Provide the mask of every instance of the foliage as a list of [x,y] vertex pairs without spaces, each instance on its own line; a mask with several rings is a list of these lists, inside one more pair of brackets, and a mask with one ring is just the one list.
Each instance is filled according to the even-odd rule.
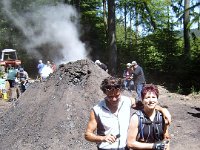
[[[184,42],[179,25],[182,24],[183,12],[184,7],[181,0],[164,1],[162,0],[116,0],[116,13],[117,17],[116,24],[116,32],[118,59],[118,76],[121,76],[126,64],[135,60],[143,67],[146,75],[147,81],[161,83],[165,85],[172,91],[183,93],[197,92],[200,88],[199,82],[200,68],[200,38],[197,31],[191,31],[191,40],[190,38],[191,48],[190,52],[191,56],[190,59],[185,59],[184,54]],[[73,0],[21,0],[15,1],[13,0],[13,5],[14,9],[10,11],[15,14],[17,12],[23,14],[24,11],[28,12],[33,6],[39,7],[44,5],[56,5],[64,2],[75,6],[80,13],[81,35],[81,39],[86,45],[88,49],[91,49],[90,55],[92,60],[99,59],[108,65],[109,55],[107,49],[108,45],[107,41],[108,41],[105,29],[102,6],[102,0],[83,0],[79,1]],[[0,9],[0,49],[11,48],[19,50],[19,54],[25,66],[26,70],[33,66],[29,71],[34,70],[36,60],[30,56],[28,56],[22,43],[27,40],[23,34],[4,13],[4,9]],[[190,10],[191,20],[188,27],[193,24],[199,22],[199,13],[194,9],[199,6],[199,2],[195,0],[191,4]],[[3,8],[3,3],[0,3],[0,7]],[[125,19],[126,17],[126,28],[125,25]],[[80,5],[76,5],[78,1]],[[125,17],[125,9],[127,11]],[[173,9],[174,13],[170,13]],[[179,31],[177,31],[177,27],[179,27]]]
[[84,42],[89,43],[88,47],[92,48],[91,55],[94,59],[101,59],[103,63],[104,62],[105,62],[107,57],[106,46],[107,43],[105,29],[104,31],[103,16],[103,11],[102,13],[101,7],[102,5],[100,0],[87,1],[87,0],[85,1],[81,1],[80,6],[81,20],[82,28],[84,31],[84,35],[83,33],[82,39]]
[[196,37],[193,33],[192,35],[192,39],[191,44],[192,45],[191,50],[191,55],[192,59],[195,59],[193,60],[197,59],[197,61],[200,57],[200,37]]

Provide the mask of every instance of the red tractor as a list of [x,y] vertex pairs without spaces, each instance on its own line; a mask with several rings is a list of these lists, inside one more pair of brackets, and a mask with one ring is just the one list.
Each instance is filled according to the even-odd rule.
[[2,71],[6,71],[9,65],[12,65],[10,66],[17,68],[20,64],[21,66],[21,60],[18,59],[17,55],[16,50],[12,49],[4,49],[4,51],[3,49],[1,53],[0,66],[2,67]]

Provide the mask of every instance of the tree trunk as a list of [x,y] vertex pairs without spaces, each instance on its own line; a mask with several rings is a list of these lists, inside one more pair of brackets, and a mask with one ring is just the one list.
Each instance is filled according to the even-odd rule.
[[190,57],[190,38],[189,31],[190,29],[188,27],[189,21],[190,23],[189,9],[188,9],[190,6],[190,1],[188,0],[184,0],[184,11],[185,9],[184,14],[184,53],[185,57]]
[[108,29],[109,45],[109,72],[111,75],[115,75],[116,74],[117,62],[117,54],[116,37],[116,33],[115,16],[115,0],[108,0]]
[[64,0],[64,3],[67,4],[72,4],[71,1],[72,0]]
[[[133,32],[130,32],[130,38],[129,42],[129,46],[132,50],[133,38]],[[129,13],[130,17],[129,24],[130,24],[130,28],[132,28],[132,7],[131,7],[130,11],[130,15]]]
[[151,25],[152,25],[155,31],[157,28],[157,26],[154,18],[152,14],[150,9],[145,1],[143,3],[145,8],[147,11],[150,18]]
[[[198,31],[200,28],[200,18],[198,21]],[[200,11],[200,6],[199,8],[199,13]]]
[[124,39],[125,37],[124,41],[125,39],[125,44],[126,46],[127,36],[127,29],[126,31],[127,27],[127,16],[126,18],[127,14],[127,7],[126,2],[125,0],[124,9],[124,20],[125,18],[124,23],[124,28],[125,34],[124,32],[125,36]]
[[76,0],[75,2],[75,6],[78,12],[80,12],[80,0]]
[[[103,4],[103,16],[104,22],[104,26],[106,37],[109,37],[108,36],[108,25],[107,21],[108,17],[107,19],[107,13],[106,0],[102,0]],[[107,39],[108,39],[109,38],[107,38]]]
[[137,47],[138,36],[139,34],[138,35],[139,29],[139,20],[138,22],[139,17],[138,12],[138,7],[136,2],[135,5],[135,29],[136,27],[135,32],[135,43]]

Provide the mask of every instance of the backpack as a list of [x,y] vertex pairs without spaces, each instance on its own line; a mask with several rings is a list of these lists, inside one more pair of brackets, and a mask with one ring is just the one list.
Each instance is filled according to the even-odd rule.
[[[150,121],[145,118],[144,113],[142,110],[138,110],[138,111],[134,113],[138,116],[139,123],[138,121],[138,138],[139,138],[141,142],[148,142],[149,139],[145,139],[144,134],[144,130],[145,126],[149,126],[148,129],[149,127],[149,134],[151,129],[150,129],[150,125],[152,125],[155,133],[156,133],[158,134],[154,135],[154,138],[152,139],[150,139],[152,143],[153,140],[154,142],[158,141],[163,140],[163,136],[164,126],[165,126],[163,117],[162,113],[161,113],[158,111],[156,111],[156,115],[154,121]],[[156,129],[159,129],[159,131],[155,132]]]

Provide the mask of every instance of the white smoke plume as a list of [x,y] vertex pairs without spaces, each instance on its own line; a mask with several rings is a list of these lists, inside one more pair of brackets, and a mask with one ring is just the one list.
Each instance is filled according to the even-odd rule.
[[[13,11],[12,5],[12,1],[8,0],[3,0],[2,2],[4,9],[4,11],[9,18],[14,24],[18,28],[22,31],[27,40],[24,44],[24,46],[28,53],[35,57],[40,59],[47,58],[52,60],[58,64],[76,60],[83,59],[87,57],[87,52],[84,43],[80,41],[79,37],[78,22],[78,15],[76,11],[72,6],[64,4],[51,5],[32,7],[29,11],[12,13]],[[40,47],[44,47],[48,48],[41,50]],[[31,6],[35,6],[34,4]]]

